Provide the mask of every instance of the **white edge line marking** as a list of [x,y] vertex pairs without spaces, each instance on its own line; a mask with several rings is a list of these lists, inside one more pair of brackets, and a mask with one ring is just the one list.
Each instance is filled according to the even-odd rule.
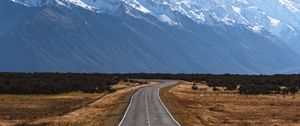
[[[161,99],[159,94],[161,87],[160,87],[157,92],[158,97],[160,102],[163,106],[164,108],[175,123],[179,126],[181,126],[174,118],[166,107],[163,103]],[[121,126],[130,108],[134,97],[136,96],[137,92],[135,92],[135,93],[131,98],[130,102],[122,119],[118,125],[119,126]]]
[[172,119],[178,126],[181,126],[175,119],[171,114],[162,101],[159,94],[161,87],[160,87],[157,92],[158,97],[160,102],[163,106],[164,108]]
[[119,126],[121,126],[130,108],[134,97],[135,97],[138,91],[136,91],[134,95],[131,97],[130,102],[128,106],[122,119],[118,125]]

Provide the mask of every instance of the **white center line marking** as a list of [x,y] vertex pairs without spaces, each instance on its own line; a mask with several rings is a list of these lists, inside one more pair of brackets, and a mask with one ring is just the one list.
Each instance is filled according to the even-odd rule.
[[149,113],[148,108],[147,96],[147,92],[145,95],[145,99],[146,109],[147,120],[148,126],[151,126]]

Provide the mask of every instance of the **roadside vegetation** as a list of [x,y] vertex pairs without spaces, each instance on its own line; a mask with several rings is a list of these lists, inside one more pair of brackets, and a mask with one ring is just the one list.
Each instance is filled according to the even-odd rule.
[[134,78],[155,79],[168,79],[183,80],[191,82],[200,83],[205,82],[208,86],[213,87],[217,87],[217,86],[226,88],[226,90],[234,90],[238,89],[241,95],[242,94],[283,94],[285,95],[290,94],[295,94],[299,91],[300,83],[300,75],[298,74],[287,75],[283,74],[271,75],[249,75],[227,74],[217,75],[211,74],[127,74],[121,76],[126,77]]
[[147,86],[153,82],[133,80],[126,77],[122,78],[120,76],[116,76],[112,74],[90,74],[68,73],[0,73],[0,126],[5,125],[32,125],[37,126],[42,125],[61,126],[84,125],[115,125],[121,117],[126,108],[131,96],[139,87]]
[[[71,92],[77,91],[81,91],[87,93],[100,93],[106,91],[112,92],[116,91],[110,87],[115,84],[121,80],[133,82],[137,80],[131,80],[134,79],[166,79],[183,80],[193,82],[206,82],[210,87],[219,86],[223,86],[230,90],[235,90],[238,86],[241,90],[240,91],[241,94],[264,94],[279,93],[286,94],[287,92],[292,94],[296,93],[300,86],[300,75],[237,75],[227,74],[223,75],[201,74],[149,74],[143,73],[121,74],[96,74],[64,73],[0,73],[0,93],[3,94],[55,94]],[[144,83],[143,81],[138,83]]]
[[[271,94],[258,93],[250,94],[240,94],[238,88],[233,90],[228,90],[223,86],[210,86],[205,82],[201,82],[197,83],[181,81],[178,85],[164,88],[161,91],[162,100],[175,118],[181,125],[188,126],[212,126],[221,125],[230,126],[255,126],[284,125],[300,125],[300,116],[298,111],[300,108],[300,94],[293,94],[285,95],[273,93]],[[259,88],[265,88],[264,86]]]
[[112,92],[116,91],[112,87],[112,86],[122,80],[128,81],[131,83],[145,83],[128,79],[126,77],[115,74],[93,74],[81,73],[83,74],[77,73],[0,73],[0,94],[56,94],[72,92],[78,92],[78,91],[86,93],[101,93],[105,91]]
[[107,91],[100,93],[91,93],[75,92],[56,94],[36,94],[32,95],[16,94],[4,94],[0,95],[0,126],[4,126],[8,125],[13,126],[70,126],[78,125],[82,126],[86,125],[93,126],[117,125],[124,112],[126,108],[129,103],[131,96],[136,90],[142,87],[151,85],[158,84],[158,82],[138,83],[134,83],[123,81],[121,81],[111,87],[117,91],[111,93]]
[[104,93],[100,94],[91,94],[79,92],[74,92],[70,93],[54,95],[0,95],[0,120],[5,120],[9,121],[18,120],[31,120],[49,117],[60,116],[64,115],[75,110],[80,109],[87,106],[87,105],[104,96],[105,94]]
[[[239,125],[250,124],[266,124],[262,122],[273,124],[300,124],[300,117],[297,111],[300,105],[300,98],[298,94],[300,85],[300,75],[237,75],[227,74],[223,75],[201,74],[150,74],[140,73],[124,74],[72,73],[0,73],[0,125],[14,124],[35,125],[41,125],[41,124],[58,126],[71,125],[81,125],[85,124],[94,125],[116,125],[128,104],[131,95],[139,88],[144,86],[148,86],[149,82],[136,80],[137,79],[164,79],[183,80],[190,83],[168,88],[169,90],[163,89],[163,96],[167,104],[176,118],[183,119],[190,122],[183,122],[183,124],[201,124],[206,125],[235,124]],[[258,123],[253,123],[257,118],[262,116],[264,120],[259,120]],[[289,115],[286,117],[281,114]],[[269,120],[274,121],[275,123],[268,121]],[[183,113],[183,118],[180,113]]]

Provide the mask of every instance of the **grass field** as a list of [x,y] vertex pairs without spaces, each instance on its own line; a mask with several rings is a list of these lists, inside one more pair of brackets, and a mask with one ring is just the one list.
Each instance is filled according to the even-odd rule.
[[0,122],[14,122],[31,121],[44,118],[59,116],[61,116],[73,111],[84,107],[90,103],[104,96],[105,93],[97,94],[87,94],[79,92],[72,93],[63,94],[55,95],[0,95]]
[[0,95],[0,126],[13,125],[38,125],[62,126],[85,125],[93,126],[106,125],[116,125],[120,119],[128,104],[131,96],[138,88],[149,85],[158,84],[157,82],[151,82],[150,84],[146,84],[140,85],[138,84],[121,82],[121,83],[114,85],[114,87],[117,91],[113,93],[107,93],[109,92],[90,94],[78,92],[62,94],[54,95]]
[[237,91],[219,91],[215,92],[203,84],[197,85],[203,89],[208,89],[206,90],[201,90],[193,91],[190,83],[181,82],[177,85],[172,87],[163,88],[161,94],[162,98],[166,105],[174,116],[181,124],[185,126],[218,125],[248,125],[252,126],[263,125],[263,126],[276,125],[280,126],[283,125],[300,125],[300,95],[293,96],[271,95],[239,95]]

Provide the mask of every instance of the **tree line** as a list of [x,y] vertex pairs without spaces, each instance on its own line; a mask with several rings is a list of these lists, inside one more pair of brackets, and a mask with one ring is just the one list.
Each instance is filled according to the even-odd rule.
[[[108,91],[112,92],[114,91],[111,86],[121,80],[144,79],[165,79],[182,80],[194,82],[206,82],[210,87],[220,86],[227,87],[228,90],[235,90],[239,84],[240,86],[239,90],[241,94],[259,94],[282,93],[292,93],[300,87],[300,75],[296,74],[288,75],[279,74],[275,75],[249,75],[227,74],[185,74],[151,73],[143,73],[117,74],[83,73],[0,73],[0,93],[9,94],[53,94],[69,92],[76,91],[81,91],[89,93],[98,92]],[[284,90],[280,88],[285,87]]]
[[250,75],[228,74],[162,74],[158,73],[154,74],[149,74],[141,73],[139,74],[133,74],[121,75],[124,76],[128,76],[134,78],[140,78],[153,79],[151,78],[160,79],[168,79],[183,80],[193,82],[205,82],[211,87],[221,86],[222,87],[226,87],[226,90],[234,90],[238,89],[241,95],[242,94],[274,94],[272,93],[280,94],[278,93],[285,94],[295,94],[299,92],[300,82],[300,75],[298,74],[292,74],[288,75],[288,74],[265,75]]
[[90,74],[68,73],[0,73],[0,93],[5,94],[53,94],[70,92],[75,91],[80,91],[88,93],[99,93],[105,91],[113,92],[114,91],[111,87],[111,85],[116,84],[119,80],[118,78],[112,75],[106,74]]

